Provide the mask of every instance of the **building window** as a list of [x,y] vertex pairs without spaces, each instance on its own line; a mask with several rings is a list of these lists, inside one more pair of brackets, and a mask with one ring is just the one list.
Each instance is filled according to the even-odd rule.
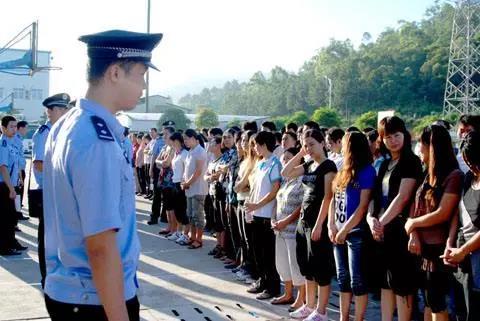
[[24,89],[22,88],[14,88],[13,90],[15,100],[16,99],[24,99]]
[[31,93],[31,99],[34,100],[42,100],[43,98],[43,93],[41,89],[32,89],[30,93]]

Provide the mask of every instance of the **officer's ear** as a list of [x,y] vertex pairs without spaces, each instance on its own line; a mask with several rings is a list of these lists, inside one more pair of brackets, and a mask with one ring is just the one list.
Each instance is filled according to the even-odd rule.
[[112,63],[107,69],[105,73],[105,79],[112,83],[117,83],[120,79],[120,78],[124,76],[125,72],[120,66],[119,63]]

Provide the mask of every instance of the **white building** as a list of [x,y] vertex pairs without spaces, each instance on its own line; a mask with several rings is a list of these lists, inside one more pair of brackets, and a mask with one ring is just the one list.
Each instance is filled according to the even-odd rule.
[[[8,70],[0,71],[0,106],[13,102],[13,106],[16,114],[22,114],[27,121],[32,121],[39,120],[44,112],[42,101],[49,96],[49,71],[47,70],[37,72],[32,76],[7,74]],[[18,49],[8,49],[0,54],[0,63],[13,60],[19,59],[23,57],[27,51]],[[51,52],[47,51],[38,51],[38,66],[44,67],[50,66],[50,58]]]
[[[183,110],[186,113],[191,112],[191,110],[187,108],[181,106],[175,105],[172,101],[171,97],[168,97],[156,94],[157,95],[149,95],[149,108],[148,113],[161,113],[168,109],[174,108]],[[136,107],[131,111],[134,113],[147,113],[146,108],[145,97],[142,97],[139,101]]]
[[[121,112],[117,114],[117,118],[122,125],[129,128],[132,132],[148,132],[150,128],[157,127],[157,123],[163,113],[139,113],[125,112]],[[237,120],[241,122],[252,121],[256,121],[259,128],[260,128],[262,122],[268,119],[270,116],[257,116],[235,115],[218,115],[219,123],[218,127],[225,129],[228,123],[234,120]],[[195,118],[196,114],[186,114],[186,116],[191,122],[190,127],[195,129]]]

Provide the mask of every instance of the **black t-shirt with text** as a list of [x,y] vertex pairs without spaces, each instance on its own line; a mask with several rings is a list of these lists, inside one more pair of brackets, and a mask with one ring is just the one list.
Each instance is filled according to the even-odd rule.
[[337,169],[335,163],[328,159],[318,165],[312,160],[303,164],[304,172],[302,180],[304,191],[301,214],[301,218],[308,226],[314,228],[325,193],[325,176],[329,173],[336,173]]

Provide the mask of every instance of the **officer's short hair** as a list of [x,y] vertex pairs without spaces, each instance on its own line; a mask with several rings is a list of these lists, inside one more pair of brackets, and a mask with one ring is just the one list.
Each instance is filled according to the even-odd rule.
[[149,130],[153,131],[157,133],[158,132],[157,128],[152,128]]
[[21,122],[20,120],[17,124],[17,129],[23,128],[27,126],[28,126],[28,122],[23,120]]
[[89,59],[87,66],[87,79],[88,83],[92,84],[96,84],[104,75],[108,68],[112,65],[116,64],[128,74],[130,72],[134,65],[142,62],[131,60],[126,59],[111,61],[112,60],[93,59]]
[[16,118],[10,115],[6,115],[8,116],[4,116],[1,120],[1,124],[3,128],[4,127],[6,128],[10,122],[15,121],[16,121]]

